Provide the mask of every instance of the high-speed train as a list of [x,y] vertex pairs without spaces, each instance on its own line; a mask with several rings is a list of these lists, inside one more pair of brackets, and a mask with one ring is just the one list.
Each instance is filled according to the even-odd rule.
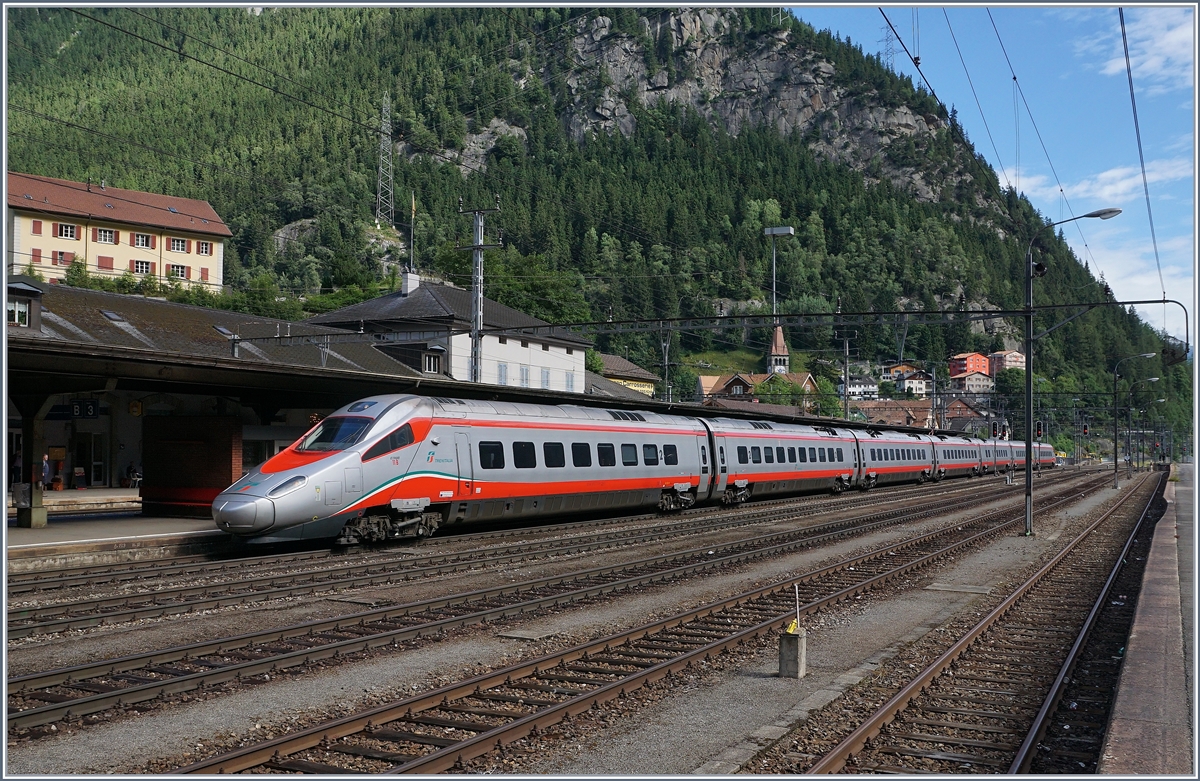
[[[832,491],[1010,471],[1024,467],[1024,448],[1018,443],[867,427],[862,429],[587,407],[431,398],[412,395],[380,395],[356,401],[330,414],[292,445],[255,468],[215,498],[211,509],[218,527],[234,536],[264,542],[331,537],[344,544],[428,535],[443,525],[528,517],[568,517],[575,514],[655,508],[668,512],[706,503],[737,504],[754,498],[814,491]],[[1037,445],[1037,466],[1054,467],[1054,453],[1049,445]]]

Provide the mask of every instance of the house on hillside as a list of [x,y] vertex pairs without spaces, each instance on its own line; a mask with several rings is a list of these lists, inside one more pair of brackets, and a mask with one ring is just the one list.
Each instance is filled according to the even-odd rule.
[[848,396],[850,400],[872,400],[878,398],[878,385],[871,377],[850,375],[848,385],[848,391],[846,382],[839,383],[838,388],[839,397],[845,398]]
[[[815,379],[809,372],[790,372],[790,357],[781,326],[776,325],[766,359],[767,373],[736,372],[719,375],[700,375],[697,379],[697,397],[703,404],[715,399],[777,404],[791,408],[795,389],[799,388],[802,394],[815,400],[818,389]],[[805,409],[812,409],[812,402],[806,399],[803,405]]]
[[988,393],[994,390],[995,382],[993,378],[985,373],[977,371],[971,371],[950,376],[950,381],[952,390],[968,394],[979,394]]
[[900,362],[901,363],[884,364],[881,369],[881,381],[888,381],[895,382],[907,374],[919,371],[918,367],[910,363]]
[[629,388],[650,397],[655,396],[655,389],[660,380],[658,376],[620,356],[600,353],[603,369],[600,375],[606,379]]
[[922,370],[917,370],[900,376],[895,382],[897,391],[906,394],[910,391],[918,398],[924,398],[930,394],[933,388],[933,378],[931,374]]
[[990,374],[994,379],[1000,371],[1012,368],[1024,370],[1026,365],[1025,355],[1016,350],[1007,350],[989,354],[988,358],[990,369]]
[[[472,291],[445,285],[422,283],[416,275],[408,275],[403,290],[307,319],[306,323],[369,333],[389,334],[390,340],[379,345],[378,349],[420,372],[431,375],[444,375],[460,380],[470,380]],[[482,383],[584,393],[585,351],[592,342],[500,303],[485,298],[483,304],[484,329],[537,328],[528,335],[483,334]]]
[[973,352],[956,354],[950,358],[948,366],[948,375],[952,376],[975,372],[990,374],[990,364],[987,357],[980,353]]
[[9,277],[32,269],[53,284],[64,278],[71,263],[82,262],[88,273],[106,277],[119,277],[127,272],[139,279],[151,277],[162,283],[176,278],[186,285],[201,285],[218,291],[222,285],[224,244],[233,234],[207,201],[111,187],[104,184],[82,183],[9,171],[7,175],[8,186],[5,240],[6,264]]
[[882,399],[881,400],[853,402],[854,408],[864,415],[869,423],[891,426],[912,426],[930,429],[933,425],[931,400],[904,400]]

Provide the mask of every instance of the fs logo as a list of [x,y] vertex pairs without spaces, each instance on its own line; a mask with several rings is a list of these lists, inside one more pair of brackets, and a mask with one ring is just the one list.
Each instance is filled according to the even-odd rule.
[[434,459],[435,451],[431,450],[432,451],[428,451],[427,458],[427,463],[432,463]]

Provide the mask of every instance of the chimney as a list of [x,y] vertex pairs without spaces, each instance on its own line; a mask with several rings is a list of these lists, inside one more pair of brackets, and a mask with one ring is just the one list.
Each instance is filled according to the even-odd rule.
[[402,296],[406,297],[418,288],[420,283],[420,277],[417,273],[409,272],[402,272],[401,289]]
[[100,188],[102,191],[106,189],[106,180],[102,178],[100,185]]

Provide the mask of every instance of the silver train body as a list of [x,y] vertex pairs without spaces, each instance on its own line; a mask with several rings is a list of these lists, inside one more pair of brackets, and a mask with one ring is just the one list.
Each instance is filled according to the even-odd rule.
[[[218,528],[239,537],[262,542],[333,538],[344,544],[426,535],[445,525],[530,517],[561,518],[604,511],[679,510],[698,504],[736,504],[759,497],[854,488],[1008,472],[1025,466],[1021,443],[913,433],[870,427],[864,430],[766,421],[694,417],[565,405],[545,405],[386,395],[359,400],[332,413],[293,445],[252,470],[213,501],[212,512]],[[1037,467],[1054,467],[1054,453],[1050,445],[1037,445]]]

